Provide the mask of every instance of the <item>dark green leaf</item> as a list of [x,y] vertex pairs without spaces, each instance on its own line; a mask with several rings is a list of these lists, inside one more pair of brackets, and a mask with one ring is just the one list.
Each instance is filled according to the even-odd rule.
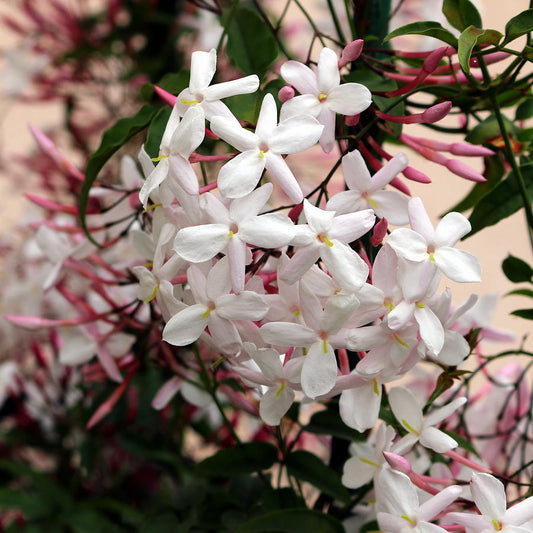
[[273,445],[265,442],[252,442],[242,444],[226,449],[220,451],[204,460],[198,464],[196,469],[199,474],[212,477],[223,476],[229,477],[237,474],[246,473],[251,473],[268,469],[273,465],[277,458],[277,450]]
[[380,530],[378,522],[375,520],[366,523],[362,525],[358,533],[372,533]]
[[532,281],[533,275],[533,270],[529,264],[521,259],[510,254],[502,261],[502,269],[507,278],[514,283],[528,282]]
[[90,158],[88,162],[85,174],[85,180],[82,187],[79,200],[80,214],[80,218],[82,227],[90,239],[96,244],[93,239],[89,235],[85,216],[89,194],[90,190],[100,171],[113,154],[121,148],[132,137],[145,129],[159,110],[159,106],[146,104],[132,117],[122,118],[113,126],[104,133],[100,146]]
[[512,315],[525,319],[529,320],[533,320],[533,308],[528,308],[530,309],[522,309],[516,310],[510,313]]
[[[501,220],[508,217],[523,207],[522,197],[520,193],[517,181],[514,176],[512,171],[507,178],[500,183],[479,201],[469,218],[473,230],[466,236],[469,237],[484,228],[495,224]],[[520,167],[521,171],[524,176],[531,176],[533,171],[533,163],[529,163]],[[530,197],[533,196],[533,179],[528,180],[527,187]]]
[[305,508],[305,502],[296,494],[292,488],[286,487],[276,489],[267,489],[262,496],[259,503],[265,511],[271,511],[301,507]]
[[21,511],[27,519],[39,519],[47,516],[58,511],[50,504],[50,500],[40,497],[32,492],[25,492],[20,489],[0,489],[0,507],[4,510],[10,509]]
[[[379,110],[388,114],[396,116],[405,116],[405,103],[403,97],[386,97],[373,94],[372,97],[375,104]],[[390,122],[387,124],[397,138],[400,136],[402,129],[402,123]]]
[[238,527],[235,531],[237,533],[257,533],[266,532],[299,533],[345,533],[344,528],[340,522],[332,516],[313,510],[297,508],[270,512],[258,516]]
[[315,434],[320,434],[333,436],[348,440],[365,440],[362,434],[353,429],[348,427],[342,420],[337,412],[327,408],[326,410],[317,412],[312,415],[309,422],[304,428],[305,431]]
[[373,92],[376,91],[391,91],[397,89],[398,87],[397,83],[393,80],[387,79],[381,75],[370,70],[363,69],[350,72],[344,79],[348,82],[360,83]]
[[148,130],[145,146],[145,150],[150,157],[155,158],[159,155],[159,149],[164,132],[165,129],[172,110],[169,106],[165,106],[160,108],[160,109],[153,119]]
[[350,499],[348,491],[342,484],[340,478],[336,472],[324,463],[322,459],[307,451],[302,450],[298,450],[289,454],[286,458],[285,463],[289,475],[301,481],[305,481],[310,483],[322,492],[343,503],[348,503]]
[[429,21],[424,21],[422,22],[416,22],[405,25],[392,31],[385,37],[384,42],[398,36],[410,34],[418,34],[433,37],[446,43],[455,48],[457,48],[458,44],[457,38],[449,31],[443,28],[440,23]]
[[529,98],[521,103],[516,110],[515,119],[521,121],[526,120],[533,117],[533,98]]
[[458,56],[460,64],[464,72],[470,73],[470,61],[472,52],[477,43],[478,38],[483,34],[483,30],[473,26],[468,26],[461,34],[458,41]]
[[533,298],[533,290],[529,289],[517,289],[506,293],[506,296],[513,295],[519,295],[528,297]]
[[476,7],[468,0],[444,0],[442,10],[443,13],[450,24],[452,26],[460,31],[462,31],[469,26],[474,25],[472,26],[482,27],[482,22],[481,17]]
[[180,524],[180,519],[174,514],[170,512],[148,517],[139,530],[139,533],[162,533],[183,531],[183,529],[177,529]]
[[502,46],[521,36],[532,31],[533,25],[533,9],[527,9],[508,21],[505,27],[505,37]]
[[246,7],[239,7],[227,16],[225,25],[228,37],[226,49],[227,56],[244,74],[256,74],[261,78],[278,57],[278,44],[268,27],[256,11]]
[[[469,132],[465,138],[465,141],[475,144],[485,144],[489,141],[502,135],[495,115],[491,115],[477,125]],[[507,132],[516,136],[518,129],[511,120],[504,117],[504,122]]]

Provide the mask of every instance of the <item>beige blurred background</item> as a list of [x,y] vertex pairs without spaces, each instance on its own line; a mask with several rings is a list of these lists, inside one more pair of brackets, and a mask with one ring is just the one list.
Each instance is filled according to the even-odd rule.
[[[502,295],[516,287],[505,278],[501,271],[501,262],[510,253],[531,262],[532,254],[527,238],[525,218],[521,212],[465,241],[459,246],[480,258],[483,268],[483,283],[462,285],[449,282],[454,294],[454,303],[461,303],[472,291],[480,294],[495,291]],[[0,103],[0,172],[8,168],[15,154],[26,153],[34,143],[26,125],[30,123],[44,130],[52,124],[59,124],[62,118],[58,108],[54,103],[40,104],[16,103],[1,96]],[[413,194],[422,197],[428,211],[437,223],[438,216],[464,196],[472,184],[452,174],[442,167],[428,162],[410,150],[406,150],[412,165],[429,175],[434,182],[429,185],[409,184]],[[23,192],[31,189],[31,177],[19,183],[10,183],[3,176],[0,180],[0,231],[8,235],[18,223],[26,217],[29,203],[23,199]],[[477,1],[486,27],[503,31],[506,20],[530,6],[528,0],[509,0],[505,2],[494,0]],[[519,339],[530,332],[531,322],[508,315],[512,310],[530,305],[530,301],[523,297],[511,296],[502,299],[493,325],[513,331]],[[0,49],[10,48],[16,40],[13,35],[3,30],[0,34]],[[10,12],[15,2],[11,0],[0,0],[0,14]],[[427,135],[427,130],[411,125],[404,131],[414,135]],[[426,0],[426,6],[435,4],[435,9],[440,9],[440,0]],[[515,345],[497,345],[494,350],[514,347]],[[525,345],[533,350],[533,339],[528,339]],[[477,162],[465,158],[465,162],[475,167]],[[504,67],[496,65],[493,71],[497,72]]]

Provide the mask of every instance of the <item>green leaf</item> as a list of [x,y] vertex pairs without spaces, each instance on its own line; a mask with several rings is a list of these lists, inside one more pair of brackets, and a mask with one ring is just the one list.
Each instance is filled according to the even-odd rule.
[[449,31],[442,27],[440,23],[429,21],[423,21],[421,22],[416,22],[405,25],[392,31],[385,37],[384,42],[385,42],[395,37],[410,34],[418,34],[433,37],[442,41],[457,49],[458,45],[457,38]]
[[515,115],[515,120],[522,121],[527,120],[533,117],[533,98],[529,98],[524,101],[518,105]]
[[165,105],[163,108],[162,106],[153,119],[148,130],[147,136],[145,144],[145,149],[148,155],[153,158],[157,157],[159,154],[159,149],[164,132],[169,118],[172,111],[170,107]]
[[235,533],[257,533],[266,532],[299,533],[344,533],[345,529],[339,521],[330,515],[314,510],[297,508],[270,512],[257,516],[236,528]]
[[514,283],[531,282],[533,277],[533,268],[526,262],[521,259],[509,254],[506,259],[502,262],[502,269],[507,278]]
[[269,468],[273,465],[277,458],[277,450],[272,444],[265,442],[252,442],[234,446],[234,447],[222,450],[204,460],[197,465],[196,470],[201,475],[212,477],[229,477],[237,474],[258,472]]
[[533,25],[533,9],[527,9],[508,21],[505,27],[505,37],[502,43],[504,45],[519,37],[532,31]]
[[533,298],[533,290],[529,289],[517,289],[506,293],[506,296],[513,295],[519,295],[528,297]]
[[310,433],[328,435],[348,440],[364,440],[363,434],[347,426],[342,420],[337,412],[327,408],[326,410],[317,412],[312,415],[308,424],[303,429]]
[[[465,141],[474,144],[485,144],[489,141],[502,135],[501,134],[498,122],[494,115],[491,115],[478,124],[469,132],[465,138]],[[504,117],[504,122],[506,130],[509,134],[516,135],[518,128],[508,118]]]
[[444,0],[443,4],[442,11],[451,26],[461,31],[472,25],[478,27],[482,27],[482,22],[480,14],[474,4],[468,0]]
[[533,320],[533,308],[528,308],[530,309],[521,309],[513,311],[510,314],[521,318],[529,320]]
[[351,500],[348,491],[342,484],[340,478],[336,472],[315,455],[307,451],[301,450],[297,450],[287,455],[285,462],[286,467],[289,475],[301,481],[305,481],[310,483],[322,492],[343,503],[347,503]]
[[[486,227],[491,226],[503,219],[508,217],[523,207],[522,199],[517,182],[512,171],[511,171],[506,179],[501,182],[481,199],[474,209],[469,219],[472,226],[472,231],[465,237],[469,237]],[[533,171],[533,162],[520,166],[521,171],[524,176],[531,176]],[[531,198],[533,195],[533,179],[529,179],[526,187]]]
[[497,44],[503,35],[495,30],[483,30],[473,26],[469,26],[460,35],[458,43],[458,55],[459,61],[464,72],[470,73],[470,62],[472,53],[475,46],[485,44]]
[[21,511],[27,519],[40,519],[44,517],[50,516],[51,513],[55,513],[57,509],[50,505],[50,500],[42,498],[32,492],[24,492],[20,489],[0,489],[0,506],[4,511],[8,509],[17,510]]
[[89,234],[86,221],[86,210],[90,190],[100,171],[113,154],[117,151],[131,138],[146,128],[159,110],[160,106],[146,104],[132,117],[121,118],[118,122],[105,132],[99,147],[96,151],[90,158],[86,167],[85,178],[80,194],[79,202],[81,226],[91,241],[95,244],[97,244]]
[[278,57],[278,45],[275,38],[264,21],[256,11],[246,7],[238,7],[234,12],[230,12],[226,19],[225,26],[228,38],[226,48],[227,57],[245,74],[256,74],[261,78]]

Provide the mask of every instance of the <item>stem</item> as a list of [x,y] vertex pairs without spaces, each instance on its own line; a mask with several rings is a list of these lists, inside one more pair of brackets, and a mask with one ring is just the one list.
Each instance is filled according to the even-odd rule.
[[326,47],[323,37],[320,31],[316,25],[312,18],[306,10],[302,5],[300,1],[301,0],[294,0],[294,1],[301,11],[302,13],[308,21],[318,39],[319,39],[323,47]]
[[328,7],[339,39],[342,43],[346,43],[346,39],[341,27],[340,23],[334,8],[332,0],[327,0]]

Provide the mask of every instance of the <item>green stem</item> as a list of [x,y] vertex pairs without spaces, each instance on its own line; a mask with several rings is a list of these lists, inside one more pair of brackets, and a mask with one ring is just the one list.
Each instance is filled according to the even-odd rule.
[[323,47],[327,47],[321,33],[312,18],[306,10],[302,5],[300,1],[301,0],[294,0],[294,1],[301,11],[302,13],[308,21],[318,39],[319,39]]
[[489,94],[492,105],[504,143],[504,153],[506,158],[512,169],[514,178],[518,186],[523,202],[528,229],[528,234],[532,250],[533,250],[533,215],[532,204],[523,175],[514,155],[509,135],[506,128],[501,110],[495,94],[491,91]]
[[339,39],[342,43],[346,43],[346,39],[341,27],[340,23],[335,10],[332,0],[327,0],[328,7]]

